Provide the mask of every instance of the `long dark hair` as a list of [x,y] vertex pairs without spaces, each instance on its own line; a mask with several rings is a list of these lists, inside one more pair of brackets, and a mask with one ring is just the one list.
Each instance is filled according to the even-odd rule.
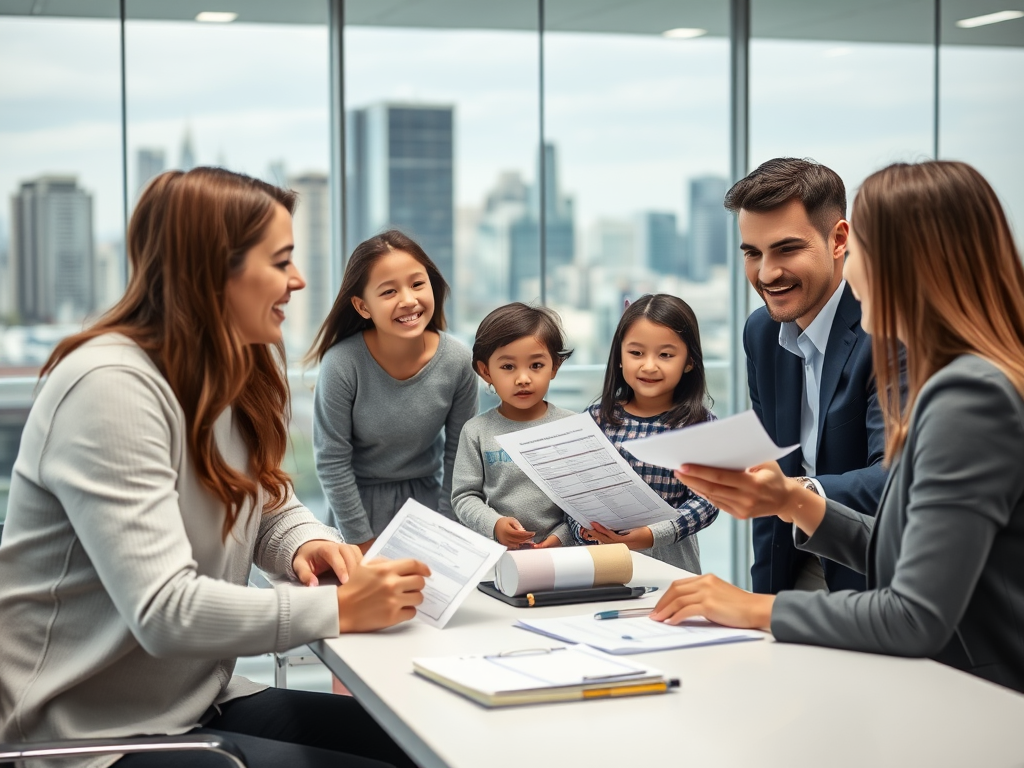
[[[169,383],[186,417],[188,450],[201,484],[224,503],[226,513],[221,534],[226,540],[246,499],[257,502],[260,486],[266,493],[265,513],[275,510],[283,502],[291,480],[280,467],[287,447],[288,386],[284,373],[284,344],[246,344],[229,322],[223,294],[229,277],[243,269],[246,253],[263,239],[279,204],[292,214],[296,200],[295,193],[225,169],[200,167],[187,172],[169,171],[155,178],[142,193],[128,226],[127,248],[131,271],[125,294],[95,325],[60,342],[41,371],[41,377],[54,369],[66,356],[90,339],[113,332],[125,335],[150,354]],[[224,460],[214,440],[213,425],[226,408],[231,405],[249,453],[249,472],[233,468]]]
[[634,392],[625,380],[621,368],[623,339],[631,326],[640,318],[667,327],[677,334],[686,346],[692,369],[683,374],[673,393],[673,407],[664,414],[664,420],[670,428],[707,421],[709,413],[708,407],[712,402],[708,393],[697,319],[689,305],[680,298],[666,294],[646,294],[627,307],[620,320],[611,343],[609,358],[600,404],[599,416],[601,424],[622,425],[622,420],[617,407],[633,398]]
[[363,317],[354,308],[352,298],[361,297],[366,288],[370,272],[380,257],[398,250],[407,253],[422,265],[427,273],[434,299],[434,311],[427,328],[438,332],[445,330],[444,304],[450,290],[440,271],[419,244],[399,230],[387,230],[364,241],[355,248],[347,264],[339,293],[327,317],[321,327],[306,357],[307,362],[319,362],[333,345],[348,337],[373,327],[372,320]]
[[[865,264],[871,298],[872,346],[878,385],[877,390],[885,424],[887,462],[893,461],[904,445],[914,402],[928,378],[962,354],[975,354],[996,364],[1024,397],[1024,270],[1006,217],[994,190],[976,169],[964,163],[949,161],[930,161],[917,164],[894,164],[865,179],[853,205],[854,234]],[[906,345],[909,390],[905,406],[900,406],[898,357],[899,333]]]

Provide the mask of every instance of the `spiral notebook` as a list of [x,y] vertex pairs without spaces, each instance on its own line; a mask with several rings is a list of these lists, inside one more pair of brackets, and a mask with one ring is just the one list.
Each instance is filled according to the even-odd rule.
[[667,679],[655,668],[610,656],[587,646],[577,645],[551,648],[524,649],[485,655],[420,658],[413,659],[413,668],[416,673],[487,707],[491,707],[663,693],[679,685],[678,680]]

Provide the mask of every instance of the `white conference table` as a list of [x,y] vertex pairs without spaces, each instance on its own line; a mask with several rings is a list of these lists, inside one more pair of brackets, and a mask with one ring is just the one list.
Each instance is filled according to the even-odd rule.
[[[413,673],[412,657],[486,653],[554,646],[559,642],[512,626],[517,617],[570,615],[614,607],[653,605],[659,593],[639,600],[527,609],[514,608],[475,591],[442,631],[414,621],[380,632],[318,641],[310,646],[329,668],[422,768],[542,768],[546,766],[762,766],[831,768],[839,766],[1024,767],[1024,696],[929,660],[905,659],[779,643],[766,634],[766,640],[652,653],[634,656],[681,680],[681,688],[661,695],[537,705],[489,710]],[[685,572],[634,552],[634,585],[658,586],[661,590]]]

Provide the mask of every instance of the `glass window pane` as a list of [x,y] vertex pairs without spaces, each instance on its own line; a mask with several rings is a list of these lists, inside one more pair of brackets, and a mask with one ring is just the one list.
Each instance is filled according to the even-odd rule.
[[[548,303],[561,313],[576,353],[553,383],[561,405],[581,410],[599,397],[611,341],[626,300],[648,293],[671,293],[686,300],[697,313],[710,387],[718,416],[728,415],[729,283],[726,265],[729,216],[722,205],[729,174],[729,73],[728,2],[713,2],[677,7],[638,3],[587,9],[567,0],[545,2],[544,57],[547,245],[546,282]],[[728,578],[731,573],[731,523],[725,517],[700,533],[702,567]]]
[[[487,0],[460,7],[456,14],[449,3],[427,1],[389,10],[370,0],[346,2],[345,61],[347,212],[346,251],[377,231],[393,226],[416,238],[442,271],[453,290],[446,308],[450,331],[469,344],[481,319],[492,309],[515,298],[536,299],[539,295],[539,234],[536,211],[536,163],[539,130],[537,4],[520,0]],[[484,398],[482,408],[497,402]]]
[[768,159],[780,156],[807,157],[831,167],[846,181],[849,202],[857,185],[872,172],[892,162],[921,160],[932,155],[934,86],[933,1],[917,0],[897,4],[862,6],[806,0],[753,0],[750,54],[750,169]]
[[78,330],[120,296],[124,272],[120,73],[120,32],[117,0],[91,3],[92,19],[10,14],[0,5],[0,210],[0,522],[5,517],[10,476],[39,369],[61,337]]
[[959,26],[957,22],[974,19],[986,10],[967,0],[945,0],[941,5],[943,17],[939,73],[940,91],[939,115],[940,119],[939,150],[941,158],[962,160],[971,163],[988,179],[1000,197],[1014,230],[1019,249],[1024,249],[1024,155],[1020,147],[1021,126],[1024,122],[1024,82],[1020,75],[1024,70],[1024,18],[1010,18],[1005,21],[977,26]]
[[175,3],[146,0],[128,0],[126,26],[126,60],[128,175],[130,205],[148,181],[163,170],[215,164],[297,190],[300,199],[294,217],[295,261],[308,286],[291,297],[283,329],[291,370],[292,413],[290,451],[285,460],[300,499],[318,515],[325,514],[322,492],[312,462],[312,386],[316,376],[302,371],[300,362],[334,299],[330,245],[332,224],[329,201],[329,53],[326,4],[321,0],[301,0],[271,8],[254,4],[242,9],[235,22],[218,24],[199,23]]

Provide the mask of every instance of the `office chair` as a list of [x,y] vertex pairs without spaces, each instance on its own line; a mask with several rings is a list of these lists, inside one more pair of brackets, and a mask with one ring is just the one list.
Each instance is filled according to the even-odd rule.
[[246,768],[245,758],[234,743],[218,735],[199,734],[185,735],[121,738],[105,738],[10,744],[0,744],[0,766],[6,768],[12,761],[36,758],[54,759],[109,754],[124,754],[178,751],[203,751],[223,756],[225,766],[233,768]]

